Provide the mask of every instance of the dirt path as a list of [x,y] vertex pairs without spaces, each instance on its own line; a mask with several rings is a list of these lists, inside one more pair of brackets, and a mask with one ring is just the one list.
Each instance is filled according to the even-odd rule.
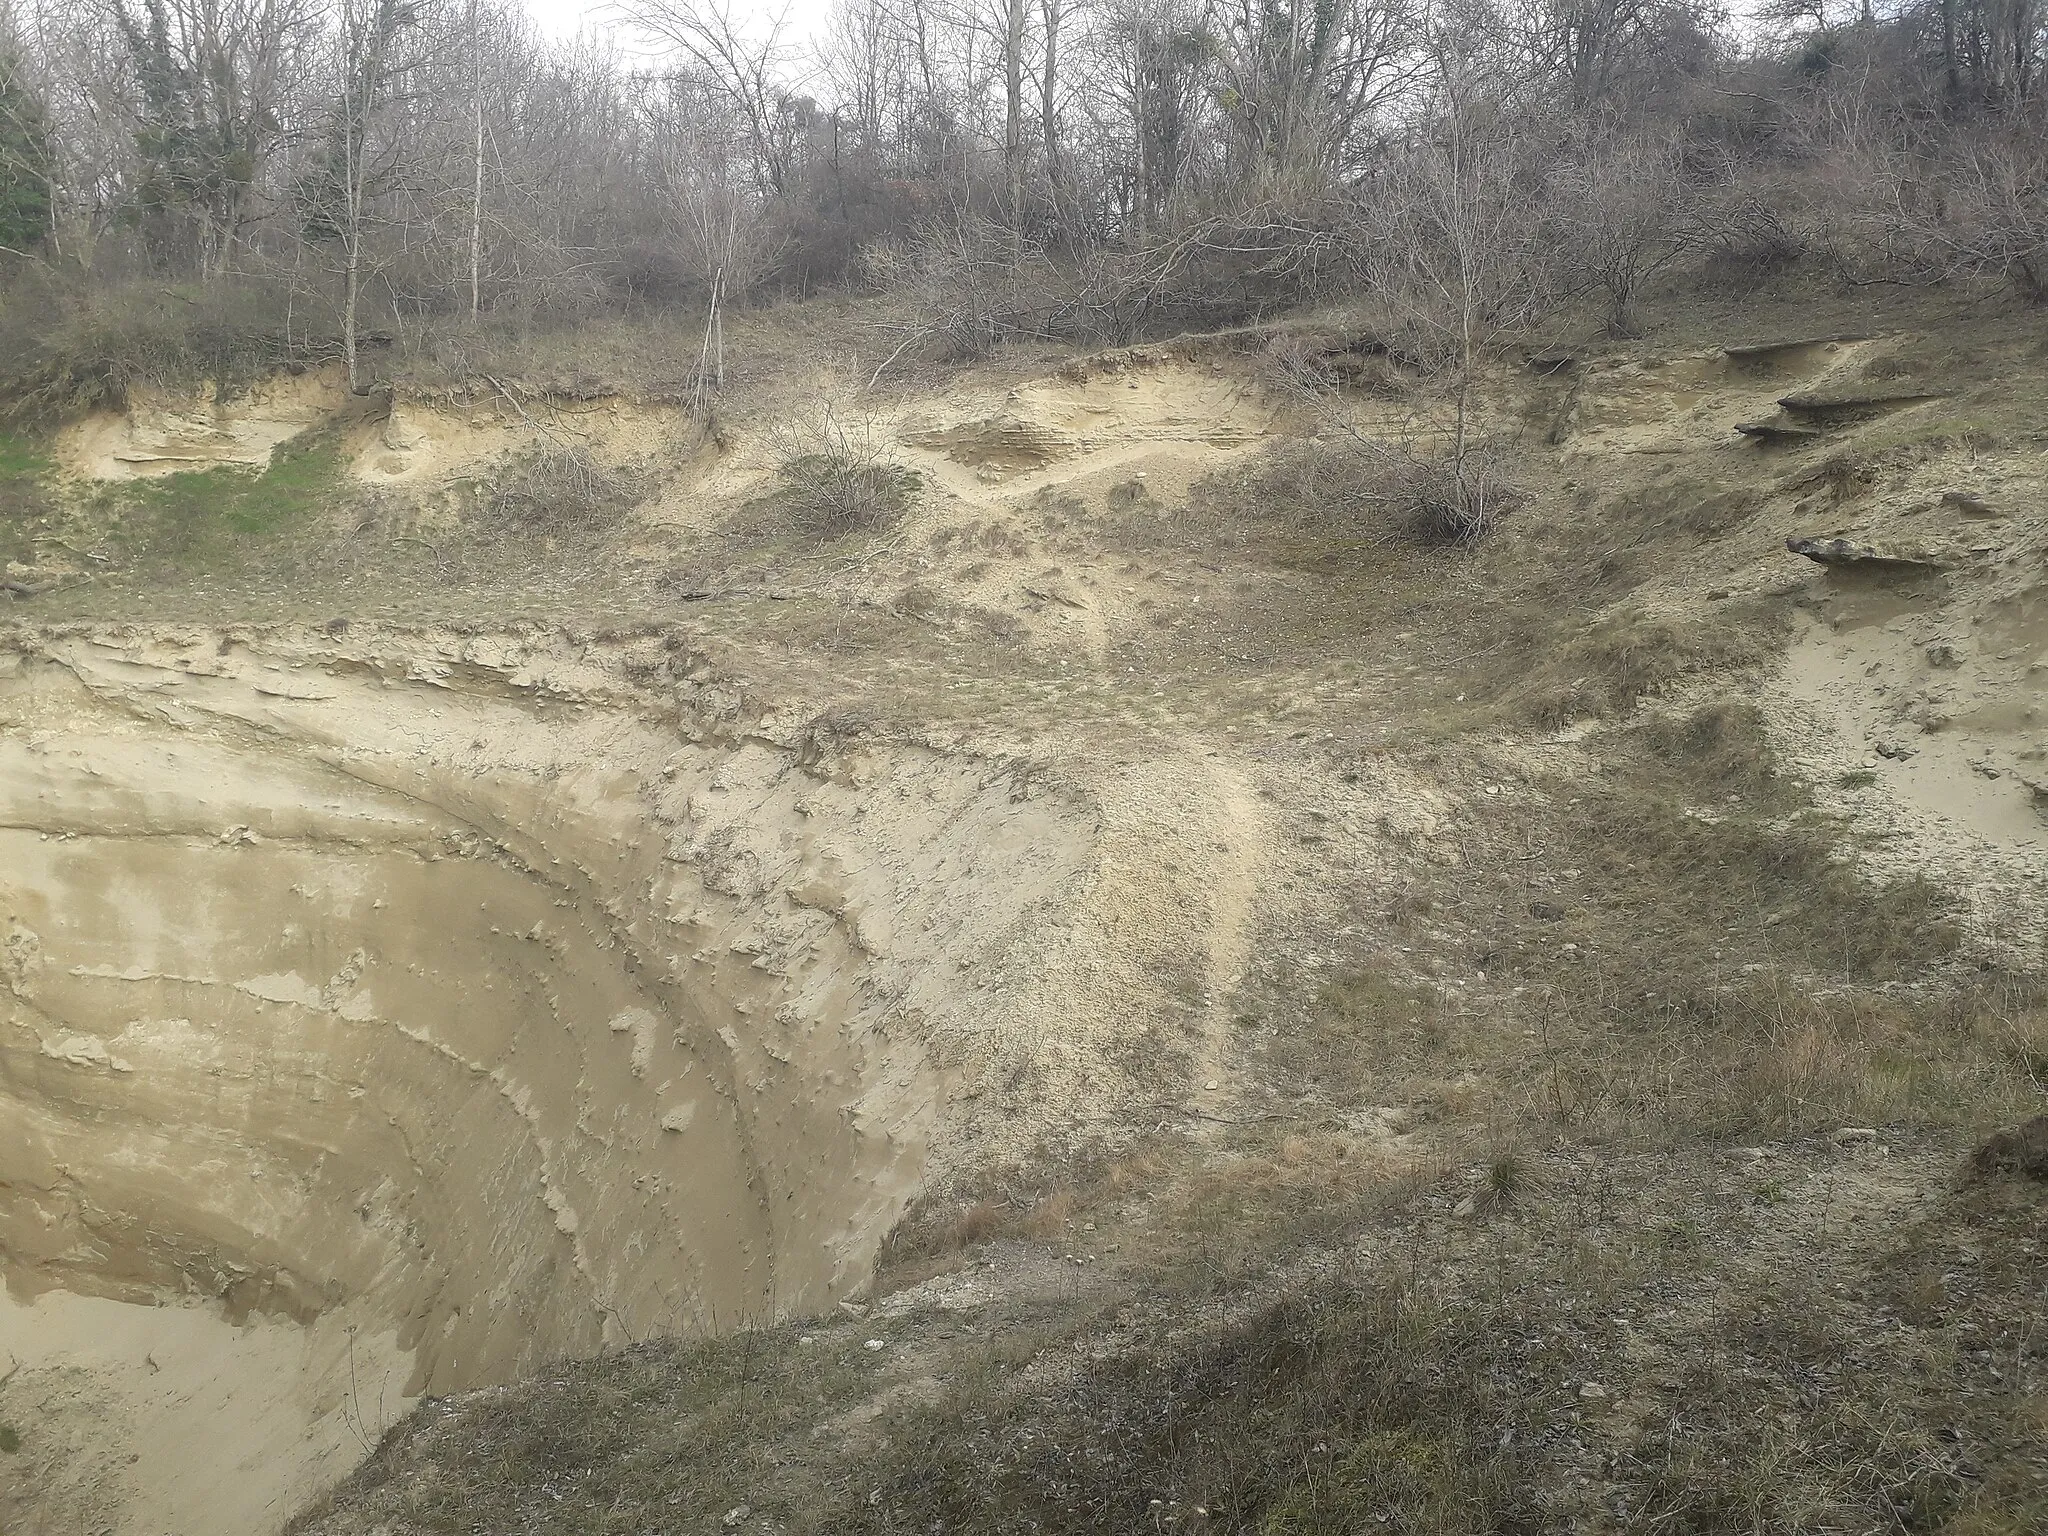
[[1237,1092],[1230,1066],[1236,993],[1253,953],[1263,876],[1271,861],[1268,813],[1244,765],[1220,760],[1210,767],[1212,798],[1209,822],[1214,847],[1207,966],[1203,1004],[1203,1027],[1193,1076],[1206,1104],[1226,1101]]

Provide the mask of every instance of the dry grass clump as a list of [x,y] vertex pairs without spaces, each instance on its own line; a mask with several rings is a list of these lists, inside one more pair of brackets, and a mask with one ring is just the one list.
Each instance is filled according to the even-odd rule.
[[[1754,710],[1723,704],[1637,726],[1615,742],[1611,771],[1597,780],[1549,784],[1547,810],[1516,809],[1519,834],[1558,852],[1543,865],[1543,898],[1506,923],[1489,964],[1523,987],[1514,1015],[1535,1036],[1516,1068],[1523,1114],[1578,1134],[1633,1137],[1799,1135],[1851,1125],[1975,1126],[2038,1098],[2048,1021],[2043,988],[2028,979],[1953,967],[1959,937],[1941,894],[1922,880],[1881,880],[1862,868],[1835,828],[1807,811],[1804,790],[1776,773]],[[1570,879],[1547,872],[1568,858]]]
[[1754,705],[1723,700],[1706,704],[1682,716],[1654,715],[1643,720],[1632,733],[1633,744],[1661,771],[1674,775],[1692,791],[1738,801],[1755,810],[1783,808],[1799,795],[1779,774],[1764,731],[1763,717]]
[[[812,1528],[873,1532],[1201,1530],[1262,1535],[1392,1529],[1418,1536],[1603,1528],[1701,1533],[1876,1529],[1905,1514],[1910,1529],[1980,1529],[1943,1523],[2042,1507],[2020,1484],[2029,1463],[2024,1430],[2001,1424],[2022,1388],[2005,1384],[1999,1365],[1883,1325],[1893,1244],[1839,1255],[1838,1284],[1819,1285],[1741,1257],[1763,1222],[1745,1192],[1678,1192],[1666,1161],[1650,1180],[1538,1176],[1537,1158],[1515,1152],[1478,1168],[1469,1241],[1418,1215],[1445,1197],[1415,1201],[1378,1224],[1392,1251],[1277,1287],[1271,1269],[1253,1270],[1132,1318],[1114,1347],[1087,1331],[1040,1341],[1039,1365],[1015,1376],[962,1374],[953,1392],[896,1420],[884,1456],[854,1486],[868,1491]],[[2009,1264],[1991,1278],[2002,1297],[2037,1316],[2025,1273]],[[1402,1242],[1429,1244],[1413,1269],[1394,1260]],[[1944,1429],[1967,1422],[1970,1457]]]
[[1941,894],[1923,881],[1877,879],[1808,804],[1805,788],[1778,772],[1754,708],[1723,703],[1607,733],[1605,773],[1533,782],[1526,797],[1481,800],[1462,839],[1467,859],[1359,918],[1407,945],[1440,928],[1433,954],[1452,974],[1476,964],[1487,984],[1472,991],[1416,978],[1395,954],[1371,951],[1297,1001],[1284,986],[1261,1002],[1259,1065],[1271,1083],[1323,1106],[1406,1105],[1460,1134],[1592,1136],[1658,1144],[1830,1131],[1843,1125],[1969,1126],[2013,1113],[2041,1091],[2048,1027],[2043,991],[2025,980],[1956,967],[1957,932]]
[[1627,603],[1623,595],[1655,573],[1652,552],[1681,524],[1723,530],[1750,516],[1747,497],[1715,497],[1690,484],[1669,486],[1629,512],[1635,523],[1616,523],[1603,512],[1599,538],[1551,517],[1514,518],[1476,545],[1419,535],[1414,502],[1400,510],[1416,483],[1330,441],[1293,441],[1195,486],[1183,505],[1161,515],[1109,517],[1096,532],[1099,542],[1140,552],[1167,546],[1184,555],[1247,562],[1288,578],[1286,610],[1270,614],[1254,599],[1214,620],[1239,632],[1226,637],[1256,656],[1330,650],[1373,659],[1403,694],[1405,719],[1427,732],[1449,735],[1511,721],[1555,729],[1585,719],[1619,719],[1679,684],[1759,666],[1773,655],[1789,620],[1783,605],[1768,599],[1727,601],[1704,613],[1666,613]]
[[1949,1196],[1900,1229],[1839,1233],[1825,1275],[1785,1266],[1772,1234],[1818,1215],[1809,1196],[1670,1156],[1600,1167],[1570,1154],[1512,1151],[1476,1168],[1472,1218],[1449,1217],[1447,1193],[1421,1185],[1364,1229],[1372,1252],[1290,1275],[1266,1265],[1192,1287],[1156,1271],[1153,1291],[1004,1303],[995,1315],[844,1319],[700,1343],[655,1345],[548,1371],[532,1383],[424,1405],[326,1509],[294,1523],[297,1531],[547,1530],[581,1536],[742,1528],[856,1536],[904,1533],[1203,1531],[1245,1536],[1387,1529],[1428,1536],[1614,1528],[1734,1536],[1812,1530],[2032,1531],[2042,1515],[2025,1340],[2045,1322],[2029,1205],[2003,1186]]
[[1367,1064],[1361,1058],[1362,1049],[1374,1053],[1381,1061],[1422,1059],[1438,1052],[1447,1042],[1440,998],[1431,990],[1377,969],[1341,973],[1320,983],[1302,1016],[1275,1030],[1262,1052],[1263,1069],[1277,1080],[1324,1094],[1345,1103],[1362,1090]]
[[[1772,801],[1726,803],[1730,791],[1711,776],[1712,758],[1676,769],[1655,757],[1661,726],[1647,733],[1652,750],[1622,760],[1602,782],[1555,785],[1550,836],[1577,866],[1575,911],[1586,926],[1584,940],[1610,942],[1648,963],[1641,976],[1662,982],[1737,968],[1746,959],[1771,962],[1842,983],[1914,979],[1952,954],[1957,940],[1938,891],[1922,880],[1877,883],[1860,870],[1833,826],[1795,808],[1796,788],[1777,785]],[[1769,782],[1768,760],[1756,719],[1716,708],[1708,720],[1678,729],[1722,734],[1721,761],[1748,760],[1751,772]],[[1596,952],[1573,957],[1575,966],[1598,963]],[[1569,918],[1558,931],[1567,940],[1577,935]]]
[[1526,498],[1493,455],[1474,450],[1461,463],[1430,443],[1389,443],[1349,434],[1285,441],[1268,450],[1251,474],[1236,482],[1211,482],[1197,489],[1196,519],[1203,500],[1247,523],[1248,542],[1282,564],[1328,569],[1332,560],[1347,556],[1383,562],[1398,555],[1403,545],[1427,549],[1473,545],[1495,528],[1501,518]]
[[[857,1397],[867,1379],[843,1350],[806,1347],[797,1331],[783,1327],[712,1340],[667,1340],[584,1361],[558,1363],[506,1390],[424,1403],[388,1434],[353,1480],[350,1503],[399,1517],[398,1529],[427,1532],[548,1530],[562,1536],[627,1536],[650,1528],[718,1531],[725,1512],[744,1505],[773,1507],[796,1499],[832,1458],[828,1445],[803,1450],[809,1429]],[[318,1530],[329,1516],[331,1501],[300,1514],[289,1530]],[[423,1460],[434,1468],[428,1477],[415,1472]]]
[[1612,719],[1627,715],[1644,699],[1658,695],[1685,678],[1757,665],[1769,655],[1767,614],[1730,609],[1713,618],[1665,619],[1627,610],[1599,617],[1557,645],[1535,644],[1533,666],[1528,651],[1516,656],[1514,669],[1498,669],[1492,681],[1518,712],[1533,723],[1555,729],[1583,719]]
[[1499,1431],[1513,1407],[1489,1369],[1489,1338],[1418,1287],[1347,1277],[1333,1284],[1294,1291],[1236,1321],[1084,1364],[1057,1386],[1028,1384],[1015,1393],[958,1394],[902,1424],[876,1474],[876,1497],[840,1516],[847,1531],[1064,1531],[1198,1530],[1297,1533],[1381,1528],[1430,1533],[1511,1529],[1527,1517],[1528,1463]]
[[1665,1020],[1587,1009],[1583,999],[1566,1000],[1530,1062],[1524,1113],[1574,1134],[1670,1141],[1698,1135],[1718,1140],[1819,1134],[1845,1126],[1971,1126],[2022,1111],[2039,1098],[2040,1088],[2015,1058],[2014,1033],[2039,1036],[2048,1020],[2027,984],[2002,977],[1941,996],[1890,998],[1855,992],[1814,999],[1778,976],[1700,996],[1672,998]]

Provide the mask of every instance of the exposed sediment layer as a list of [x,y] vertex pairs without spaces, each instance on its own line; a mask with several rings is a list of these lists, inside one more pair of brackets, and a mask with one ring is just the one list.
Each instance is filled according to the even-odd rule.
[[[835,749],[813,729],[719,729],[700,710],[619,686],[559,638],[244,645],[198,632],[142,638],[44,637],[0,655],[0,1249],[18,1296],[49,1289],[135,1300],[204,1295],[237,1312],[309,1318],[368,1299],[416,1358],[413,1387],[439,1391],[507,1377],[547,1356],[825,1306],[863,1285],[877,1244],[916,1187],[946,1087],[920,1028],[948,986],[1082,869],[1089,838],[1083,813],[998,763],[904,747]],[[651,637],[644,665],[682,666]],[[966,898],[958,877],[997,866]]]

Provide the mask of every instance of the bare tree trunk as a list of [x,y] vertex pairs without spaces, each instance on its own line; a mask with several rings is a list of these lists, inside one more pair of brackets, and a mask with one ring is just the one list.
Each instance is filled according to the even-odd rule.
[[726,273],[725,267],[721,265],[714,271],[706,322],[693,394],[693,406],[700,412],[707,410],[712,392],[723,390],[722,305]]
[[1005,40],[1005,81],[1006,103],[1005,153],[1010,195],[1010,217],[1014,225],[1021,227],[1023,195],[1023,139],[1022,116],[1023,86],[1023,54],[1026,0],[1007,0],[1007,20]]
[[482,103],[482,54],[478,0],[471,0],[470,15],[473,58],[472,102],[474,169],[469,249],[470,314],[473,320],[480,312],[481,217],[484,187],[484,156],[485,142]]
[[360,268],[364,167],[367,146],[359,141],[361,126],[357,113],[354,61],[343,53],[342,128],[344,167],[344,261],[343,348],[348,388],[353,393],[360,393],[357,323],[360,289]]
[[1454,97],[1451,118],[1451,189],[1448,201],[1452,239],[1458,265],[1460,310],[1459,315],[1458,362],[1453,453],[1453,475],[1460,513],[1473,513],[1467,475],[1469,406],[1476,351],[1476,333],[1483,297],[1479,283],[1480,264],[1491,254],[1483,249],[1482,215],[1475,198],[1468,195],[1467,145],[1464,103]]
[[343,237],[344,259],[343,344],[348,386],[353,393],[363,392],[359,360],[359,311],[362,289],[364,240],[370,191],[371,131],[386,83],[387,48],[396,13],[386,0],[358,0],[342,12],[340,122],[343,159]]
[[728,0],[623,0],[619,13],[626,20],[671,44],[738,113],[754,151],[756,178],[761,189],[780,199],[787,191],[795,147],[782,112],[786,99],[779,72],[790,8],[768,11],[765,29],[753,34]]
[[360,232],[352,228],[345,241],[345,291],[343,313],[343,346],[348,387],[352,393],[361,393],[358,354],[357,322],[360,292]]
[[1058,44],[1063,0],[1039,0],[1043,36],[1043,52],[1040,89],[1041,134],[1045,152],[1047,182],[1056,188],[1059,180],[1059,153],[1056,111]]
[[1149,197],[1148,152],[1150,128],[1147,118],[1145,50],[1145,16],[1142,8],[1135,12],[1132,34],[1133,46],[1133,100],[1135,177],[1133,203],[1137,240],[1142,243],[1147,238]]

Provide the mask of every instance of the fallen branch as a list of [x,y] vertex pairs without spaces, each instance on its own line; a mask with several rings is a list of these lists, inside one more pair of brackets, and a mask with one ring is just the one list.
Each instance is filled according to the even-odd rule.
[[1043,588],[1027,584],[1022,589],[1028,596],[1043,601],[1050,601],[1074,609],[1085,610],[1088,605],[1055,589]]
[[869,380],[868,389],[872,391],[887,368],[912,346],[930,335],[932,331],[927,327],[919,327],[896,348],[878,367]]
[[395,544],[417,544],[428,550],[438,564],[442,558],[441,553],[435,545],[426,539],[415,536],[403,535],[397,535],[391,540]]
[[102,553],[79,549],[60,537],[49,535],[38,535],[31,542],[52,545],[79,559],[110,566],[114,563],[112,557]]

